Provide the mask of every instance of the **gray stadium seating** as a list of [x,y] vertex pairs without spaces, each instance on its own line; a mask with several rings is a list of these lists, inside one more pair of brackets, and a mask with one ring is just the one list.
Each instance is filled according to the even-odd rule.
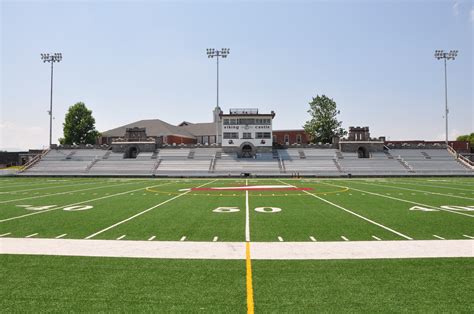
[[272,153],[258,153],[255,158],[238,158],[235,153],[224,153],[221,148],[161,148],[158,153],[148,152],[139,153],[136,159],[125,159],[123,153],[114,153],[110,150],[92,149],[58,149],[51,150],[37,163],[20,175],[64,175],[87,176],[236,176],[246,173],[259,176],[290,176],[296,174],[314,176],[345,176],[349,174],[365,176],[382,175],[473,175],[474,171],[465,166],[445,149],[392,149],[387,152],[371,153],[369,158],[358,158],[357,153],[348,153],[329,148],[299,148],[277,149]]

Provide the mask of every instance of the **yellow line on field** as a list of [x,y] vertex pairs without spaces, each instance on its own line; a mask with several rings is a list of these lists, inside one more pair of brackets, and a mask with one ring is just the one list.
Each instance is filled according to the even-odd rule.
[[246,242],[246,275],[247,297],[247,313],[249,314],[253,314],[254,312],[254,301],[253,294],[252,273],[251,261],[250,252],[250,242]]

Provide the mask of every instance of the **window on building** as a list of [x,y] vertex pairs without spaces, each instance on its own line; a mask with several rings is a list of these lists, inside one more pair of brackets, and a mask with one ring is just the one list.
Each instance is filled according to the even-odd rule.
[[255,119],[245,118],[241,118],[243,119],[237,119],[239,120],[239,124],[242,125],[254,125],[255,123]]
[[299,144],[301,144],[302,140],[302,138],[301,134],[297,134],[296,137],[296,142]]
[[223,135],[224,139],[238,139],[238,133],[236,132],[224,132]]
[[270,139],[271,137],[271,133],[269,132],[257,132],[256,134],[256,138],[259,139]]
[[230,122],[229,119],[224,119],[223,122],[224,125],[229,125]]
[[243,137],[241,138],[246,139],[252,139],[252,133],[248,132],[249,133],[245,132],[243,133]]
[[277,137],[275,134],[273,137],[273,143],[277,143]]
[[287,145],[289,142],[289,136],[290,135],[286,134],[284,136],[284,141]]

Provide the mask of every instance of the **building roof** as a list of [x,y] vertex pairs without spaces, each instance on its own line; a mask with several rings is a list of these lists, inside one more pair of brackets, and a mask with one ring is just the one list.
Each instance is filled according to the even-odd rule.
[[192,134],[196,136],[202,136],[215,135],[216,133],[216,123],[210,122],[212,123],[192,123],[188,122],[184,123],[184,121],[180,126],[179,128],[183,129]]
[[109,130],[102,132],[102,137],[120,137],[124,136],[127,128],[139,127],[140,128],[146,128],[146,132],[147,136],[169,136],[171,135],[189,138],[195,138],[195,135],[191,133],[186,129],[182,127],[175,126],[158,119],[152,119],[148,120],[142,120],[138,121]]

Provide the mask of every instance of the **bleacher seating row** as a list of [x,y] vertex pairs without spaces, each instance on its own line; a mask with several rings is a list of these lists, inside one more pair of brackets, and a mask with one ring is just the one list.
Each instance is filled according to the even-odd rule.
[[219,148],[199,148],[193,149],[184,148],[180,149],[161,149],[154,152],[140,152],[135,159],[124,158],[124,154],[98,149],[87,149],[51,150],[37,163],[21,174],[26,175],[64,175],[87,176],[227,176],[235,176],[245,173],[253,175],[270,176],[283,176],[295,174],[313,176],[342,176],[350,174],[367,176],[374,175],[473,175],[473,171],[461,163],[445,149],[395,149],[385,152],[371,153],[370,158],[358,158],[357,153],[341,152],[335,149],[302,148],[279,149],[271,153],[258,153],[255,158],[240,158],[234,153],[225,153]]

